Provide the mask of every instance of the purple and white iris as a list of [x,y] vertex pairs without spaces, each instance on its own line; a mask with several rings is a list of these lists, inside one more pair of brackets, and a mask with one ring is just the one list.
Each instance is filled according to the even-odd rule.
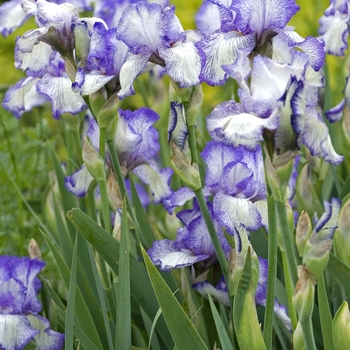
[[21,258],[9,256],[0,256],[0,346],[2,350],[23,349],[27,343],[34,339],[37,349],[58,350],[63,348],[64,339],[64,335],[49,329],[49,322],[44,318],[38,315],[42,308],[41,304],[37,299],[36,295],[41,287],[41,281],[36,277],[43,267],[45,263],[36,259],[32,259],[25,257]]
[[[160,148],[158,141],[159,135],[153,124],[160,118],[155,112],[147,108],[142,108],[133,112],[126,110],[119,110],[119,117],[116,132],[114,137],[115,145],[119,159],[123,174],[126,175],[129,171],[133,171],[145,183],[149,185],[153,194],[156,203],[169,196],[171,192],[169,185],[171,177],[173,173],[172,169],[166,168],[159,170],[157,165],[153,160],[157,154]],[[66,187],[70,192],[79,197],[85,196],[93,179],[84,164],[73,174],[65,178],[65,183]],[[92,145],[98,150],[100,134],[98,126],[95,120],[91,118],[87,134]],[[110,167],[110,162],[108,152],[106,155],[106,166]]]

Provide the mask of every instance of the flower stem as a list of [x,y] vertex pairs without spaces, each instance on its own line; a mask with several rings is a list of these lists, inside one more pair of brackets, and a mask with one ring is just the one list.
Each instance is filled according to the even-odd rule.
[[287,263],[286,256],[285,252],[283,250],[281,251],[283,267],[283,272],[285,280],[285,284],[287,296],[288,307],[290,318],[291,318],[292,330],[295,331],[298,322],[296,312],[293,303],[292,299],[294,292],[294,288],[292,284],[292,280],[291,280],[289,268]]
[[109,203],[107,191],[106,181],[105,179],[103,180],[98,181],[98,185],[100,190],[101,202],[102,208],[102,212],[104,223],[104,227],[110,234],[112,231],[110,213]]
[[265,311],[264,322],[264,328],[263,335],[267,350],[272,348],[272,333],[273,327],[274,305],[275,294],[276,284],[277,262],[277,223],[275,203],[274,199],[271,195],[267,197],[268,213],[268,272],[267,291]]
[[277,214],[283,241],[283,246],[286,256],[286,260],[290,274],[289,276],[291,279],[293,287],[293,290],[297,282],[297,265],[292,238],[292,234],[289,226],[287,216],[285,203],[277,200],[276,203]]
[[[207,206],[206,201],[203,195],[202,189],[201,188],[195,191],[194,191],[204,219],[206,225],[214,247],[217,256],[222,270],[225,277],[227,279],[229,271],[228,263],[220,242],[215,229],[212,219]],[[228,287],[228,280],[226,280],[226,284]]]
[[188,137],[189,147],[191,151],[191,163],[194,164],[192,163],[198,164],[198,156],[196,146],[196,142],[195,127],[194,125],[190,125],[189,127],[188,125]]
[[105,156],[105,150],[106,136],[107,128],[103,127],[104,128],[100,128],[100,132],[99,149],[99,153],[100,155],[104,160]]

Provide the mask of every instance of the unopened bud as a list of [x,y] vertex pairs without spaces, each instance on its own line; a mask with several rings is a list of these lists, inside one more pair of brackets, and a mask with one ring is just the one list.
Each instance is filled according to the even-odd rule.
[[119,99],[116,93],[114,93],[103,105],[98,114],[97,120],[98,120],[99,127],[102,128],[107,127],[112,120],[117,116],[119,104]]
[[332,325],[332,329],[334,345],[335,349],[348,349],[350,342],[350,315],[347,301],[343,301],[342,305],[339,308],[334,317]]
[[107,178],[107,190],[109,202],[111,207],[117,209],[121,208],[123,203],[122,202],[120,190],[118,185],[115,179],[115,176],[112,171],[109,171]]
[[41,260],[42,258],[41,252],[39,247],[35,239],[32,238],[28,246],[28,252],[31,259],[37,259]]
[[278,174],[271,161],[271,159],[268,151],[265,145],[264,147],[264,152],[265,156],[264,160],[265,166],[265,172],[266,180],[268,184],[270,190],[275,200],[281,201],[283,200],[281,190],[281,186]]
[[343,132],[345,136],[345,138],[348,144],[350,144],[350,110],[348,106],[345,106],[344,111],[342,123]]
[[89,172],[94,178],[97,182],[106,180],[105,179],[105,174],[104,161],[97,151],[91,143],[88,137],[85,137],[84,140],[83,151],[82,155],[85,165],[87,168]]
[[190,97],[192,92],[192,88],[190,87],[184,88],[180,88],[178,83],[171,79],[171,82],[172,86],[177,94],[180,98],[183,103],[188,104],[189,100],[190,102]]
[[301,257],[303,256],[304,248],[306,243],[310,236],[312,231],[312,227],[310,219],[308,214],[304,211],[303,210],[299,218],[296,229],[296,243],[299,255]]
[[113,236],[119,243],[120,241],[121,229],[122,211],[119,209],[117,209],[115,215],[113,231]]
[[202,87],[201,85],[197,85],[193,87],[188,107],[186,111],[186,115],[187,121],[188,126],[194,126],[196,122],[200,113],[201,108],[203,100],[203,94]]
[[173,156],[171,159],[171,163],[173,168],[175,172],[187,186],[194,190],[198,190],[201,186],[201,181],[199,172],[198,167],[195,163],[191,165],[189,161],[180,151],[174,142],[170,142],[171,147],[173,152]]
[[87,22],[82,20],[75,23],[74,23],[72,27],[74,36],[75,50],[75,56],[78,63],[78,67],[83,67],[86,65],[90,47],[90,36],[88,28]]
[[95,116],[99,116],[98,115],[102,107],[106,102],[106,100],[104,96],[103,95],[101,90],[97,90],[97,91],[93,93],[88,96],[90,106],[91,106],[92,111]]
[[313,311],[314,303],[314,298],[315,286],[316,282],[313,275],[305,265],[303,265],[301,273],[295,288],[295,291],[292,300],[295,308],[299,316],[299,320],[302,321],[308,320]]

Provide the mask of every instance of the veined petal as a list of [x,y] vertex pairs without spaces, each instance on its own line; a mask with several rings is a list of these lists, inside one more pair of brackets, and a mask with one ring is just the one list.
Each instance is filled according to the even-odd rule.
[[183,42],[179,41],[169,48],[161,46],[158,50],[159,51],[159,55],[165,62],[165,71],[172,79],[179,83],[180,87],[187,87],[197,85],[200,83],[199,76],[201,69],[201,62],[199,54],[194,42],[191,39],[191,33],[187,32],[187,40]]
[[48,320],[38,315],[27,315],[28,319],[30,323],[33,328],[39,331],[34,337],[36,344],[37,349],[46,350],[61,350],[63,347],[65,335],[54,331],[50,329],[50,325]]
[[230,147],[218,142],[214,141],[209,141],[201,154],[207,166],[207,171],[205,181],[206,188],[210,191],[211,194],[215,194],[220,189],[222,177],[225,166],[229,163],[235,163],[239,161],[243,158],[243,149],[239,147],[237,148]]
[[259,38],[266,28],[272,28],[283,29],[292,17],[300,8],[294,1],[286,0],[236,0],[231,4],[231,9],[237,12],[235,23],[239,30],[244,33],[257,33]]
[[262,137],[263,129],[275,130],[279,125],[279,120],[280,116],[277,107],[268,118],[261,118],[252,114],[244,113],[243,108],[234,101],[228,101],[230,102],[225,102],[216,107],[213,111],[207,118],[207,128],[211,136],[215,141],[222,142],[227,145],[231,145],[236,147],[240,145],[249,150],[254,150],[263,139]]
[[254,205],[257,209],[260,215],[261,219],[261,223],[267,230],[268,226],[268,217],[267,202],[264,198],[263,200],[259,200],[253,203]]
[[160,265],[160,270],[168,270],[172,268],[180,268],[186,266],[191,266],[196,263],[205,259],[209,256],[204,254],[199,255],[195,255],[195,253],[190,250],[185,248],[181,242],[173,241],[165,239],[166,240],[156,241],[154,242],[152,248],[148,249],[148,253],[152,261],[156,265]]
[[261,217],[258,211],[251,201],[243,198],[235,198],[220,191],[214,196],[214,200],[213,202],[215,217],[219,223],[221,225],[226,227],[230,233],[234,232],[235,226],[244,226],[248,230],[254,230],[258,229],[261,225]]
[[230,306],[230,302],[227,290],[218,289],[216,288],[207,281],[203,281],[205,282],[199,282],[192,285],[193,288],[200,294],[204,297],[207,298],[208,294],[210,294],[213,299],[218,302],[228,307]]
[[133,172],[145,183],[149,185],[154,196],[154,201],[157,205],[163,199],[168,197],[171,193],[170,185],[171,177],[173,174],[173,170],[170,168],[164,168],[159,172],[157,168],[154,163],[148,163],[150,164],[141,165],[134,169],[133,168]]
[[26,21],[29,16],[24,12],[21,6],[21,0],[13,0],[11,1],[7,1],[3,3],[0,7],[0,33],[5,37],[10,34],[19,27]]
[[82,97],[78,94],[73,92],[71,88],[71,82],[68,76],[55,77],[47,73],[40,80],[37,85],[37,92],[47,97],[50,101],[52,105],[52,111],[54,119],[59,119],[59,116],[64,113],[70,113],[74,115],[84,110],[86,107],[85,103]]
[[151,52],[147,55],[130,55],[126,61],[121,68],[120,73],[120,83],[121,89],[118,93],[118,96],[122,99],[130,95],[135,94],[134,90],[132,85],[135,79],[145,68],[147,64],[148,60],[151,55]]
[[228,77],[224,70],[222,69],[222,65],[232,64],[236,59],[238,49],[245,49],[249,52],[251,52],[255,45],[255,38],[254,34],[242,36],[240,33],[231,31],[232,32],[224,33],[217,31],[208,37],[203,39],[199,42],[195,44],[200,54],[202,63],[202,68],[200,76],[201,81],[205,81],[210,85],[223,85]]
[[221,28],[220,14],[219,5],[215,4],[210,1],[203,1],[201,6],[196,15],[196,24],[198,29],[207,36],[212,34],[217,30]]
[[187,187],[183,187],[174,192],[168,197],[163,199],[162,203],[170,215],[171,214],[172,214],[175,208],[183,206],[188,200],[192,199],[195,195],[193,191]]
[[65,177],[65,185],[68,191],[72,193],[78,197],[84,197],[87,192],[90,185],[93,180],[93,178],[90,174],[84,164],[83,166],[76,171],[71,175]]
[[40,79],[36,78],[29,77],[21,80],[12,87],[6,92],[5,97],[3,101],[3,107],[14,114],[18,119],[24,112],[29,111],[34,107],[43,104],[47,101],[46,97],[38,94],[36,90],[36,86]]
[[26,297],[26,293],[27,289],[21,282],[11,278],[9,279],[5,279],[0,285],[0,306],[1,314],[20,314],[23,312],[22,307]]
[[111,80],[112,80],[114,76],[107,76],[100,74],[91,74],[93,73],[84,74],[83,79],[83,83],[79,78],[82,73],[83,75],[83,72],[78,70],[77,76],[79,77],[76,78],[80,80],[80,84],[73,83],[72,86],[72,90],[75,92],[79,92],[82,96],[90,95],[100,89]]
[[187,137],[187,125],[185,117],[185,112],[183,104],[178,102],[172,101],[174,102],[170,102],[170,108],[168,128],[168,142],[173,141],[179,149],[180,151],[184,151],[185,144]]
[[6,315],[0,314],[0,347],[6,350],[19,349],[23,349],[24,347],[39,331],[32,328],[29,321],[25,315]]

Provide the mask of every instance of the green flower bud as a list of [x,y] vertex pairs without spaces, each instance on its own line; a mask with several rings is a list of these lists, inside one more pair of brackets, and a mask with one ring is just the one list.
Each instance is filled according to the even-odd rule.
[[75,47],[75,56],[78,63],[78,67],[84,67],[87,63],[87,57],[89,53],[90,45],[90,36],[87,24],[86,22],[80,22],[73,26],[73,30]]
[[99,90],[87,96],[92,111],[95,116],[98,116],[99,113],[102,108],[102,107],[106,102],[106,100],[104,96],[103,95],[101,90]]
[[284,153],[280,155],[274,155],[274,158],[272,164],[273,166],[276,170],[279,180],[280,186],[280,190],[284,199],[285,198],[287,197],[287,191],[291,175],[293,170],[294,162],[297,152],[289,150]]
[[173,155],[171,159],[171,163],[173,168],[175,172],[187,186],[194,190],[198,190],[201,186],[201,181],[199,172],[198,167],[195,163],[191,165],[189,161],[181,152],[172,140],[170,143],[172,149]]
[[313,275],[305,265],[303,265],[301,273],[295,288],[294,294],[292,300],[295,308],[299,316],[299,321],[305,321],[309,319],[312,314],[314,305],[314,297],[315,287],[316,281]]
[[186,104],[187,103],[191,100],[190,99],[192,92],[192,88],[190,87],[184,88],[180,88],[178,84],[178,83],[171,79],[171,84],[173,88],[177,94],[180,98],[182,102]]
[[303,254],[303,264],[305,264],[317,280],[320,277],[327,265],[329,260],[329,255],[332,245],[332,241],[335,230],[337,226],[338,217],[341,201],[335,198],[332,198],[331,203],[325,202],[325,211],[315,227],[308,241],[306,242]]
[[350,267],[350,254],[349,256],[350,247],[350,194],[344,198],[342,206],[339,213],[338,222],[338,228],[335,232],[333,242],[335,250],[337,255],[346,265]]
[[350,315],[347,301],[343,301],[342,305],[339,308],[334,317],[332,325],[333,340],[335,349],[348,349],[350,342]]
[[195,125],[195,124],[200,113],[201,108],[203,100],[203,93],[201,84],[193,87],[192,92],[190,98],[189,104],[186,111],[187,124],[190,126]]
[[268,186],[275,200],[282,201],[282,197],[280,180],[277,172],[271,161],[271,160],[270,156],[266,147],[264,145],[264,152],[265,156],[264,158],[265,168],[265,172],[266,180],[268,184]]
[[[350,144],[350,111],[348,106],[345,106],[344,111],[342,123],[342,127],[345,138],[348,144]],[[350,85],[349,83],[348,85]]]
[[300,322],[298,322],[297,326],[293,335],[293,348],[295,349],[302,350],[306,350],[305,342],[304,339],[304,335],[302,330],[302,326]]
[[119,104],[119,99],[116,93],[114,93],[103,105],[98,114],[97,120],[100,128],[102,128],[107,127],[112,120],[117,116]]
[[79,131],[81,123],[86,114],[86,111],[83,111],[77,115],[73,115],[70,113],[65,113],[61,115],[61,117],[69,126],[71,130]]
[[97,151],[91,143],[87,136],[84,139],[83,151],[82,155],[85,165],[87,168],[89,172],[94,178],[97,182],[106,180],[105,179],[105,174],[104,161]]
[[301,257],[303,256],[304,248],[306,243],[310,236],[312,231],[312,227],[310,219],[308,214],[304,211],[303,210],[299,218],[296,229],[296,243],[299,255]]

